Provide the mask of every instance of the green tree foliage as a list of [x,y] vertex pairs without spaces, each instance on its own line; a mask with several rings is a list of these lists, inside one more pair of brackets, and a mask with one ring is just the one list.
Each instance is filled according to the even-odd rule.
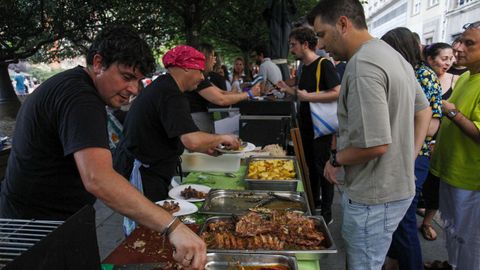
[[60,47],[64,44],[54,43],[63,39],[67,39],[73,43],[89,38],[89,34],[97,29],[99,17],[105,6],[98,1],[86,0],[82,1],[68,0],[2,0],[0,4],[0,17],[2,22],[0,24],[0,62],[14,62],[19,59],[24,59],[30,57],[43,47],[48,45]]
[[[98,16],[104,8],[102,1],[82,0],[84,1],[68,0],[2,0],[0,3],[0,102],[7,100],[17,100],[10,81],[7,70],[8,64],[17,62],[20,59],[24,59],[33,55],[42,49],[50,59],[54,59],[58,56],[56,52],[64,50],[67,51],[77,42],[83,41],[88,38],[89,33],[93,33],[98,25],[99,18]],[[68,40],[68,43],[62,43],[61,40]],[[55,47],[57,50],[50,50]]]
[[180,18],[171,13],[170,7],[167,7],[162,1],[156,0],[141,0],[137,1],[115,0],[105,0],[108,4],[108,11],[104,11],[104,15],[102,24],[121,23],[131,25],[137,29],[140,34],[152,47],[154,51],[158,52],[162,46],[171,46],[172,42],[178,41],[183,35],[183,31]]
[[[267,0],[141,0],[135,1],[115,0],[2,0],[0,3],[0,102],[5,96],[5,86],[10,92],[6,98],[14,96],[10,81],[7,77],[7,64],[28,58],[35,61],[51,61],[83,54],[88,47],[96,32],[106,25],[115,22],[127,23],[137,28],[158,55],[175,44],[181,43],[195,45],[202,41],[211,42],[227,55],[242,55],[246,58],[255,46],[268,40],[268,29],[262,16]],[[305,15],[315,4],[316,0],[296,0],[298,11],[293,20]]]
[[[222,53],[227,62],[232,62],[235,57],[240,55],[248,60],[251,53],[256,46],[268,42],[269,37],[267,24],[262,14],[267,6],[267,0],[252,0],[248,1],[233,1],[223,9],[216,12],[203,29],[202,35],[204,39],[213,43]],[[316,0],[296,0],[297,11],[291,18],[292,22],[298,21],[310,11],[317,2]]]
[[186,44],[192,45],[194,46],[198,44],[205,25],[214,17],[222,13],[224,9],[233,4],[245,1],[225,0],[159,0],[158,2],[160,6],[164,7],[167,13],[164,15],[169,16],[177,17],[178,27],[183,30],[179,32],[184,35]]
[[265,0],[251,0],[249,1],[235,1],[211,17],[204,29],[202,36],[207,37],[215,43],[220,50],[227,54],[237,54],[233,57],[240,55],[248,60],[249,54],[255,46],[264,43],[268,40],[268,31],[266,23],[262,16],[262,12],[265,8]]

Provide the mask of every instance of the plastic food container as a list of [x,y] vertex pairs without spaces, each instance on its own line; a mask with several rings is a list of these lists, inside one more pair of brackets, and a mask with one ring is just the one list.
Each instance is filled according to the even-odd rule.
[[239,171],[242,154],[229,154],[221,155],[216,157],[208,155],[201,153],[191,153],[185,152],[181,155],[182,163],[182,170],[185,172],[189,172],[193,171],[198,172],[234,172]]

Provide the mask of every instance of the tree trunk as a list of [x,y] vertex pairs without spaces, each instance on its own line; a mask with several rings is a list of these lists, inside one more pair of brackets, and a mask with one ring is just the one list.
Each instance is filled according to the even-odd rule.
[[199,42],[199,31],[197,28],[199,27],[195,27],[192,25],[186,25],[185,29],[186,37],[186,43],[187,45],[195,47],[198,46]]
[[0,120],[7,118],[11,118],[15,119],[17,113],[20,106],[20,102],[13,88],[12,83],[10,77],[8,73],[8,64],[4,63],[0,63]]
[[195,47],[199,45],[200,41],[200,33],[203,25],[202,18],[201,7],[198,2],[194,2],[189,5],[185,11],[184,16],[183,14],[184,20],[185,28],[186,44]]
[[200,34],[202,26],[201,25],[201,20],[200,20],[192,15],[189,15],[193,17],[191,17],[187,19],[185,19],[185,31],[186,41],[187,45],[195,47],[199,45],[200,41]]

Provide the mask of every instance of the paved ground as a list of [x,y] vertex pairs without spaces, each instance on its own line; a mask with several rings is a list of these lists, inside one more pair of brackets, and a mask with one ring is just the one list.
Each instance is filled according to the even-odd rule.
[[[97,213],[97,233],[100,255],[102,260],[116,248],[124,239],[122,228],[122,217],[105,206],[100,201],[95,206]],[[320,261],[322,270],[341,270],[345,269],[345,248],[341,236],[340,229],[342,218],[342,214],[338,191],[336,191],[333,207],[333,217],[334,221],[329,227],[333,238],[339,253],[329,255]],[[441,260],[447,260],[446,251],[444,247],[444,235],[437,223],[433,225],[439,234],[437,241],[426,241],[420,236],[424,261]]]

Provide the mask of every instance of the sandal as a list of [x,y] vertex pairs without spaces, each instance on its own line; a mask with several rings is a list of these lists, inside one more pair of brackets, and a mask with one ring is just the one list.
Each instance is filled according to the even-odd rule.
[[452,270],[452,266],[446,261],[440,262],[442,261],[434,260],[436,261],[424,263],[424,269],[427,270]]
[[429,224],[422,224],[419,229],[422,235],[425,240],[432,241],[436,240],[437,236],[437,234],[433,227]]

